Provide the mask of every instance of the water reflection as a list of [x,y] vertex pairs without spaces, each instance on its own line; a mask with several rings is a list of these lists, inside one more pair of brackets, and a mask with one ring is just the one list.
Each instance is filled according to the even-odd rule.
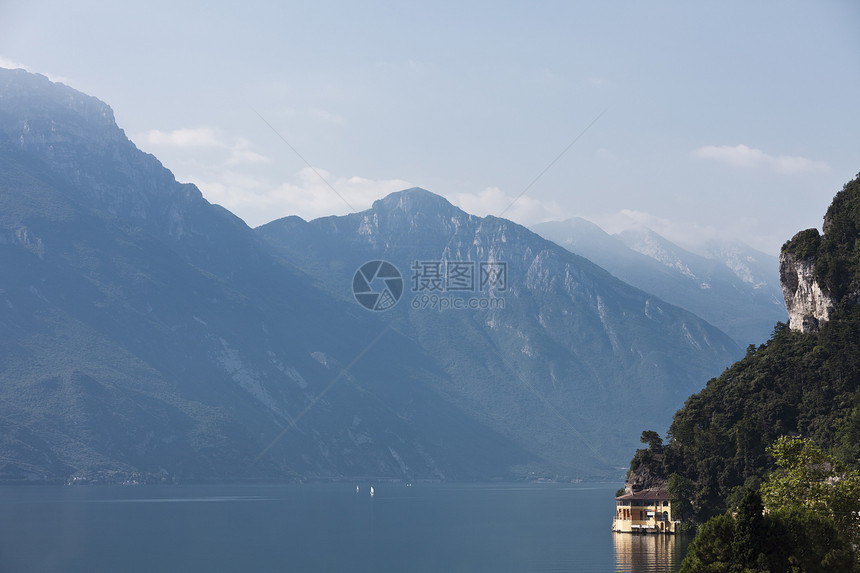
[[613,540],[615,552],[616,571],[620,573],[639,573],[643,572],[654,573],[677,572],[685,554],[687,545],[690,539],[686,536],[679,535],[639,534],[613,533]]

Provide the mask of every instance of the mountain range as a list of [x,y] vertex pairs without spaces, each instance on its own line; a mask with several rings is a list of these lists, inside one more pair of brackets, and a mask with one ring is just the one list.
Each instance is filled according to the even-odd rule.
[[[690,312],[625,283],[597,265],[506,219],[470,216],[429,191],[414,188],[387,196],[367,211],[309,221],[290,216],[252,230],[230,212],[205,200],[196,186],[178,183],[156,158],[137,149],[116,124],[110,107],[97,99],[23,70],[0,71],[0,481],[161,481],[355,479],[361,478],[414,480],[571,479],[619,475],[638,427],[664,427],[685,398],[742,353],[731,337]],[[379,271],[396,267],[400,278]]]
[[[437,195],[421,189],[410,189],[379,200],[369,210],[342,217],[329,217],[306,222],[294,217],[274,221],[257,229],[280,253],[328,286],[336,296],[351,297],[351,274],[366,261],[377,259],[393,262],[408,278],[407,301],[383,315],[399,331],[412,334],[419,345],[438,358],[454,385],[436,389],[454,402],[480,415],[483,422],[501,433],[515,432],[517,439],[557,462],[589,459],[610,466],[614,441],[632,420],[621,413],[626,407],[637,410],[637,418],[656,423],[679,404],[687,393],[732,358],[738,347],[723,333],[689,313],[627,285],[594,264],[505,219],[469,215]],[[419,304],[429,293],[415,289],[415,264],[435,261],[442,267],[465,261],[480,264],[504,262],[507,275],[506,290],[494,293],[505,308],[442,311]]]

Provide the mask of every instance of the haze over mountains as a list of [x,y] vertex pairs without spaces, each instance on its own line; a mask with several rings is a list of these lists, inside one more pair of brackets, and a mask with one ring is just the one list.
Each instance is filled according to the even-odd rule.
[[778,277],[778,258],[760,252],[742,243],[731,244],[712,242],[704,246],[707,257],[687,251],[647,228],[629,229],[612,236],[585,219],[574,218],[565,221],[541,223],[531,228],[540,235],[591,260],[625,281],[678,306],[690,310],[729,334],[742,347],[752,344],[760,344],[769,337],[776,322],[787,320],[787,314]]
[[[530,457],[422,389],[420,378],[440,374],[419,347],[390,332],[383,348],[370,349],[320,401],[316,398],[365,347],[367,334],[383,328],[355,305],[338,302],[312,285],[308,278],[271,254],[239,218],[205,201],[194,186],[178,184],[156,159],[137,150],[114,123],[110,108],[98,100],[22,72],[1,72],[0,235],[0,333],[0,383],[3,432],[0,471],[5,479],[172,479],[195,480],[357,475],[404,475],[403,467],[420,476],[448,475],[462,479],[503,471],[511,461]],[[395,386],[382,403],[373,392],[382,382]],[[385,358],[392,351],[410,367],[404,370]],[[302,424],[276,439],[306,409]],[[459,448],[442,447],[456,438]]]
[[[253,230],[223,208],[208,203],[194,185],[180,184],[154,157],[138,150],[115,124],[111,109],[99,100],[21,70],[0,70],[0,480],[106,480],[343,479],[356,477],[465,480],[618,476],[642,427],[664,428],[685,398],[742,354],[733,339],[692,313],[627,284],[587,260],[506,219],[470,216],[429,191],[413,189],[389,195],[364,212],[306,222],[291,216]],[[357,268],[372,260],[387,260],[401,271],[404,288],[399,302],[384,312],[370,312],[357,303],[352,291]],[[475,263],[473,288],[420,291],[414,287],[415,263]],[[478,301],[477,309],[441,310],[421,303],[430,294]],[[505,281],[481,285],[481,263],[504,263]]]
[[506,291],[494,293],[504,300],[504,308],[439,312],[432,308],[415,308],[426,292],[407,292],[409,299],[382,316],[402,332],[414,333],[418,343],[438,359],[454,384],[437,388],[445,397],[480,415],[482,421],[501,433],[515,430],[520,439],[558,462],[589,459],[609,464],[613,441],[622,437],[618,432],[634,420],[622,413],[628,408],[657,425],[664,413],[682,402],[686,394],[737,354],[737,346],[724,334],[693,315],[623,283],[596,265],[505,219],[471,216],[437,195],[421,189],[410,189],[379,200],[367,211],[342,217],[329,217],[306,222],[293,217],[269,223],[257,229],[278,251],[347,299],[354,270],[367,260],[383,259],[397,265],[408,278],[414,277],[414,261],[477,262],[505,261],[507,276]]

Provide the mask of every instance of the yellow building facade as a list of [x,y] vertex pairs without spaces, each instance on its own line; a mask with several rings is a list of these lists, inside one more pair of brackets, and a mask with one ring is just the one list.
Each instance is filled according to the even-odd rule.
[[616,497],[616,515],[612,525],[612,530],[616,532],[633,533],[674,533],[676,522],[671,520],[671,506],[667,492],[663,489],[652,489],[629,493]]

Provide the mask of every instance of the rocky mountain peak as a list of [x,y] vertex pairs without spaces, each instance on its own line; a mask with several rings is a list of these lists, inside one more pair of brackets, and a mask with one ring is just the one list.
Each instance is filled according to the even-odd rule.
[[420,187],[414,187],[409,189],[392,193],[374,202],[371,210],[375,212],[380,211],[392,212],[399,211],[411,215],[430,212],[437,213],[449,213],[458,209],[443,197]]
[[36,162],[40,167],[40,172],[62,182],[63,193],[73,200],[142,226],[163,231],[178,239],[189,231],[186,220],[188,208],[205,202],[196,186],[178,184],[173,175],[154,156],[139,151],[116,123],[112,109],[100,100],[38,74],[0,68],[0,152],[28,164]]
[[380,237],[407,236],[412,240],[424,243],[437,241],[442,236],[448,237],[473,217],[453,205],[443,197],[421,188],[416,187],[392,193],[374,202],[370,209],[351,215],[359,226],[359,234],[364,240],[374,245]]
[[852,306],[860,300],[860,176],[846,184],[835,197],[825,216],[822,235],[814,228],[799,232],[783,246],[780,257],[780,280],[789,316],[789,325],[791,329],[803,332],[817,332],[821,323],[830,320],[838,309]]
[[46,119],[57,121],[56,111],[63,110],[80,117],[93,126],[110,127],[115,126],[114,114],[109,105],[95,97],[84,94],[62,83],[54,83],[43,75],[30,73],[22,69],[11,70],[0,68],[0,98],[4,114],[11,114],[32,119]]

